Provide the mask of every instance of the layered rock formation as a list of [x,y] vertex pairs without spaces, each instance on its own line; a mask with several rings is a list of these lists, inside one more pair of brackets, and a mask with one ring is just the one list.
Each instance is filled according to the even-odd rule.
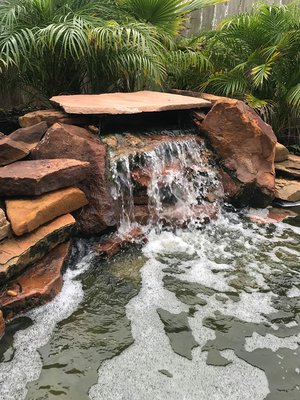
[[72,125],[67,125],[59,123],[55,123],[47,132],[44,138],[32,153],[32,158],[37,159],[54,159],[58,158],[63,159],[73,158],[83,161],[88,161],[91,167],[89,172],[81,182],[79,186],[86,195],[90,205],[83,208],[77,216],[78,229],[85,234],[94,234],[99,233],[110,227],[115,226],[116,222],[112,205],[112,201],[109,184],[107,180],[107,167],[106,169],[107,157],[106,146],[94,135],[85,129]]

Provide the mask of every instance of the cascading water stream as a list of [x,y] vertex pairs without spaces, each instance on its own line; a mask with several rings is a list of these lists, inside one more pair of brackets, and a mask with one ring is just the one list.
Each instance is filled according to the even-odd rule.
[[136,205],[134,195],[136,184],[135,175],[141,176],[147,180],[147,186],[148,208],[150,216],[150,227],[155,226],[161,228],[162,224],[169,224],[176,223],[182,225],[187,223],[191,226],[203,221],[206,216],[206,207],[215,203],[222,195],[222,189],[215,170],[206,154],[207,150],[204,143],[198,143],[195,137],[187,138],[170,136],[168,141],[164,135],[164,141],[153,148],[126,153],[118,156],[111,155],[111,176],[114,183],[112,193],[114,199],[118,205],[119,213],[119,234],[123,234],[137,226],[134,210]]

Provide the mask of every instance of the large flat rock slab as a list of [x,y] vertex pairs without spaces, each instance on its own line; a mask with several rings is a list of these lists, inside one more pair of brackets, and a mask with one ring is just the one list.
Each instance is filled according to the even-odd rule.
[[[0,303],[4,314],[7,319],[10,319],[16,315],[51,301],[60,291],[63,283],[62,270],[68,259],[71,245],[70,241],[58,246],[48,254],[35,264],[27,268],[18,278],[11,282],[10,281],[0,294]],[[1,328],[0,331],[1,336]]]
[[134,114],[146,112],[158,112],[172,110],[195,109],[210,107],[211,102],[203,99],[167,93],[148,91],[139,91],[141,92],[123,93],[111,93],[95,95],[76,95],[54,96],[50,100],[58,104],[69,114]]
[[0,243],[0,285],[13,276],[17,275],[29,265],[34,263],[42,258],[51,250],[59,244],[65,241],[69,238],[72,231],[75,225],[75,220],[72,215],[68,214],[63,216],[62,216],[47,224],[42,226],[33,232],[25,235],[19,238],[10,239]]
[[21,195],[38,195],[68,186],[74,186],[80,181],[86,178],[90,164],[87,162],[71,159],[46,159],[42,160],[20,161],[0,168],[0,195],[10,196]]
[[52,220],[59,216],[72,212],[88,204],[85,194],[80,189],[72,187],[45,194],[35,198],[19,199],[10,199],[5,201],[7,214],[10,221],[13,232],[19,236],[32,231],[43,224]]

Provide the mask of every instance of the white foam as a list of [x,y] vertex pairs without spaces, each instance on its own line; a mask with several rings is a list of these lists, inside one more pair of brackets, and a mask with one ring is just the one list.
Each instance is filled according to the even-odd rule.
[[[152,257],[142,269],[143,285],[139,295],[127,304],[127,314],[132,322],[132,333],[135,340],[134,344],[119,356],[104,363],[100,368],[98,383],[90,389],[89,395],[92,400],[161,400],[172,399],[172,400],[208,398],[219,400],[226,398],[233,400],[264,399],[268,392],[268,386],[266,378],[263,372],[232,356],[234,363],[225,368],[206,365],[206,353],[201,352],[201,348],[208,339],[214,338],[214,332],[202,326],[202,319],[211,313],[212,309],[208,307],[200,307],[194,318],[190,318],[190,325],[200,346],[193,350],[193,360],[189,361],[173,352],[158,315],[156,309],[161,307],[175,313],[188,310],[186,306],[177,300],[174,294],[164,289],[162,285],[162,265]],[[169,378],[159,373],[160,369],[167,369],[174,377]]]
[[289,290],[287,294],[287,296],[291,298],[296,297],[300,297],[300,289],[294,286],[290,289]]
[[87,256],[77,265],[75,270],[68,269],[64,276],[64,284],[61,292],[53,301],[26,314],[29,317],[33,320],[34,324],[25,330],[17,332],[14,337],[14,343],[15,353],[12,361],[8,363],[4,363],[0,364],[0,400],[21,400],[25,398],[27,393],[26,384],[31,381],[35,380],[39,377],[42,367],[42,362],[39,354],[37,350],[49,341],[56,324],[60,321],[70,316],[78,306],[83,297],[83,292],[81,282],[73,280],[88,267],[93,254]]

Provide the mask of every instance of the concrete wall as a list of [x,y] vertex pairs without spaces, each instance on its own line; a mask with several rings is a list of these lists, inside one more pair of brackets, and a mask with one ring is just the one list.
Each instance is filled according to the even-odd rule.
[[[214,28],[225,18],[232,15],[242,13],[246,11],[250,11],[254,4],[260,2],[256,0],[231,0],[226,3],[223,3],[215,6],[207,7],[201,10],[193,12],[190,19],[186,24],[187,28],[186,35],[191,36],[196,34],[204,30],[209,30]],[[287,4],[292,0],[262,0],[266,3],[273,4]]]

